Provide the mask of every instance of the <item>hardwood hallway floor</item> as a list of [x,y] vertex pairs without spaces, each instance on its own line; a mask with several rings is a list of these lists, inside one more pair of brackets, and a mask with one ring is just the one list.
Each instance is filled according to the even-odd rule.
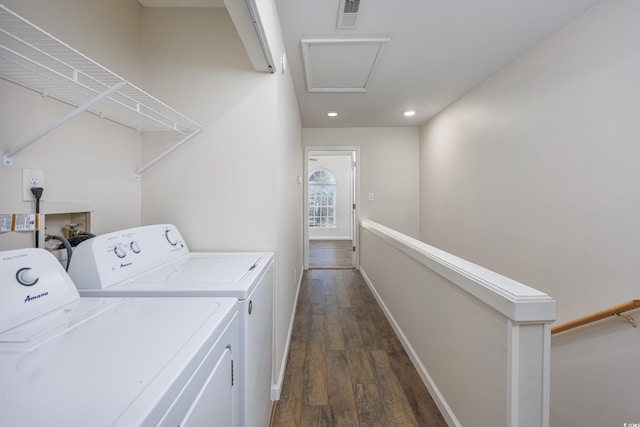
[[327,426],[362,427],[393,426],[447,427],[445,422],[392,329],[359,272],[353,269],[318,269],[305,272],[299,295],[281,398],[277,405],[273,425],[277,427],[304,427]]
[[351,268],[353,265],[352,259],[353,255],[352,247],[353,245],[351,240],[309,240],[309,269],[320,268]]

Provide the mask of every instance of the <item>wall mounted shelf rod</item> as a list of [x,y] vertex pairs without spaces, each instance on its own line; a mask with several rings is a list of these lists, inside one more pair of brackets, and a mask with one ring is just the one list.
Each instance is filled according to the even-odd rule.
[[143,172],[165,157],[171,153],[183,144],[202,131],[202,128],[200,128],[195,130],[191,133],[158,156],[139,169],[135,173],[136,177],[140,176]]
[[12,166],[13,156],[52,131],[56,129],[79,114],[85,111],[93,105],[117,91],[127,84],[126,82],[120,82],[81,105],[64,116],[43,130],[12,149],[4,153],[3,162],[4,166]]

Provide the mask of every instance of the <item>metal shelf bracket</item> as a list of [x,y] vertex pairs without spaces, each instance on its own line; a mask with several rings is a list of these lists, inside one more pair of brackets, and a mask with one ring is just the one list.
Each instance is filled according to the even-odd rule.
[[165,157],[171,153],[179,147],[202,131],[202,128],[200,128],[195,130],[191,133],[182,139],[171,147],[139,169],[135,173],[136,177],[138,177],[146,170]]
[[5,152],[3,158],[3,164],[6,166],[11,166],[15,155],[41,138],[64,124],[79,114],[83,112],[106,97],[115,92],[127,84],[128,83],[123,81],[96,96],[80,106],[76,108],[35,135],[29,138],[22,143],[12,149]]

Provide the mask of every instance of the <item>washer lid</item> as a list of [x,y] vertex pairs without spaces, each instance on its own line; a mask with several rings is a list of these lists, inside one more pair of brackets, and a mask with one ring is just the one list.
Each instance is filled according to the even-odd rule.
[[[0,347],[0,394],[0,413],[6,425],[27,425],[110,426],[123,416],[155,424],[166,409],[165,405],[174,398],[236,312],[237,300],[229,298],[109,298],[81,298],[39,319],[25,323],[4,333]],[[47,327],[48,318],[56,318],[55,326]]]
[[208,254],[190,253],[189,255],[178,260],[174,261],[154,270],[136,277],[135,282],[162,282],[185,283],[211,283],[218,284],[222,283],[231,284],[239,283],[249,272],[256,268],[261,259],[261,254],[246,254],[242,253],[230,254]]
[[80,295],[87,296],[201,296],[234,297],[243,300],[248,298],[257,286],[263,273],[273,260],[273,253],[191,253],[176,260],[168,263],[128,280],[103,289],[80,289]]

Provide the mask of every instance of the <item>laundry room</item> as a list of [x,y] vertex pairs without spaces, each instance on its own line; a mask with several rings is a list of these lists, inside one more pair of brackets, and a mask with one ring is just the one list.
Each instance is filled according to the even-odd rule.
[[[106,384],[95,391],[106,425],[196,425],[219,416],[224,427],[356,425],[567,427],[640,424],[639,395],[633,374],[640,351],[638,309],[640,182],[639,2],[635,0],[409,1],[405,7],[383,0],[0,0],[0,345],[0,391],[17,399],[0,402],[0,425],[19,425],[31,389],[42,402],[69,377],[83,409],[70,413],[48,401],[47,411],[70,426],[92,425],[89,396],[94,381]],[[336,268],[309,264],[310,241],[352,240],[352,263]],[[336,185],[340,213],[330,218],[331,198],[310,198],[314,179],[319,187]],[[43,425],[48,418],[34,412],[21,425]],[[329,163],[331,155],[346,152],[344,164]],[[142,348],[128,359],[119,339],[129,348]],[[109,367],[97,374],[90,357]]]
[[[114,76],[157,100],[178,115],[176,129],[138,126],[137,122],[123,124],[105,114],[84,111],[77,115],[71,102],[58,101],[64,94],[30,88],[0,78],[0,96],[2,103],[0,152],[10,153],[0,171],[0,214],[21,218],[25,229],[0,233],[0,250],[34,247],[34,228],[39,227],[37,241],[40,247],[59,245],[59,258],[67,256],[63,246],[51,235],[68,239],[75,234],[101,235],[146,224],[175,223],[192,250],[277,252],[278,287],[272,298],[278,314],[274,318],[274,358],[263,359],[274,364],[277,378],[282,376],[285,343],[296,291],[302,272],[301,156],[300,127],[295,98],[286,73],[269,73],[260,50],[258,68],[244,44],[255,44],[256,30],[251,24],[245,28],[233,20],[249,20],[246,3],[238,1],[240,18],[231,16],[228,8],[183,8],[143,7],[138,1],[3,1],[3,27],[15,25],[5,16],[14,14],[27,21],[26,39],[35,45],[43,40],[28,37],[35,26],[107,70],[110,78]],[[39,220],[31,220],[36,210],[32,187],[41,188],[38,198]],[[73,70],[53,65],[53,74],[69,74],[73,80]],[[266,32],[277,27],[265,20]],[[262,16],[271,17],[271,10],[261,10]],[[270,34],[271,41],[282,39]],[[273,52],[283,49],[275,44]]]

